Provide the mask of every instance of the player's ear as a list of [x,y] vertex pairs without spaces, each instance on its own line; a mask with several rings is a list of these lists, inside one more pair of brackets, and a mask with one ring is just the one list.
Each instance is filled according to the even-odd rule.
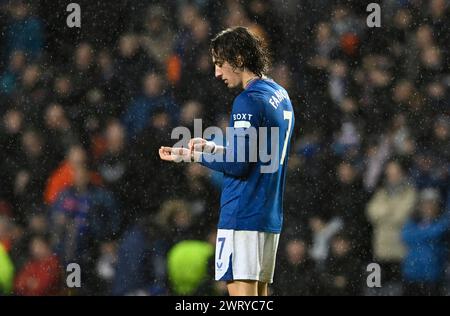
[[242,69],[244,65],[243,57],[240,55],[238,55],[236,59],[238,68],[241,68]]

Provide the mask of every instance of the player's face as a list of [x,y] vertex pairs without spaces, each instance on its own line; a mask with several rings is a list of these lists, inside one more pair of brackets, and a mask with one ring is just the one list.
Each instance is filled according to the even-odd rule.
[[213,58],[213,62],[215,66],[215,77],[224,81],[228,88],[234,88],[239,86],[242,84],[242,80],[241,71],[238,69],[234,68],[227,62],[218,61]]

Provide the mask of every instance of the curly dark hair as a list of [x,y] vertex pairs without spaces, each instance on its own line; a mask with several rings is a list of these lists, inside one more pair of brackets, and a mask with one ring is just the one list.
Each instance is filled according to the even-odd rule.
[[241,69],[246,68],[255,74],[260,77],[267,71],[270,64],[270,55],[266,45],[263,41],[244,27],[233,27],[220,32],[211,40],[211,53],[215,60],[215,63],[219,65],[223,64],[226,60],[232,67]]

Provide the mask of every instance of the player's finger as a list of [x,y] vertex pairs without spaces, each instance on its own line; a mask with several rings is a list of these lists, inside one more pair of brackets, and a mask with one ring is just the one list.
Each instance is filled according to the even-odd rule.
[[193,138],[195,139],[191,139],[192,145],[193,146],[189,149],[192,151],[202,151],[204,146],[205,140],[201,138]]
[[166,153],[161,149],[159,149],[159,155],[162,160],[168,160],[168,157]]
[[176,154],[177,155],[183,155],[183,153],[185,149],[186,148],[182,148],[178,147],[179,148],[172,148],[172,153]]
[[192,138],[194,139],[190,139],[189,144],[189,150],[192,151],[193,151],[196,145],[197,144],[198,144],[201,139],[202,138]]
[[194,145],[193,148],[194,151],[201,151],[199,152],[203,151],[203,145],[202,143],[198,143]]
[[194,138],[189,141],[193,143],[191,144],[195,144],[193,145],[200,143],[204,141],[202,138],[197,138],[199,137],[195,138]]
[[173,160],[172,153],[172,149],[173,148],[169,147],[162,146],[159,151],[161,159],[168,161],[169,161]]
[[171,153],[172,151],[172,147],[167,147],[163,146],[160,148],[164,151],[162,152]]

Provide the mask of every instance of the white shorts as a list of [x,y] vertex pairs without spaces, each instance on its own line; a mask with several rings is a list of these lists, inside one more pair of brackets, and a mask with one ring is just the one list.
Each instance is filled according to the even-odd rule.
[[278,243],[280,234],[252,231],[235,230],[219,229],[217,233],[215,260],[215,280],[220,281],[245,280],[256,280],[261,282],[272,283],[274,273]]

